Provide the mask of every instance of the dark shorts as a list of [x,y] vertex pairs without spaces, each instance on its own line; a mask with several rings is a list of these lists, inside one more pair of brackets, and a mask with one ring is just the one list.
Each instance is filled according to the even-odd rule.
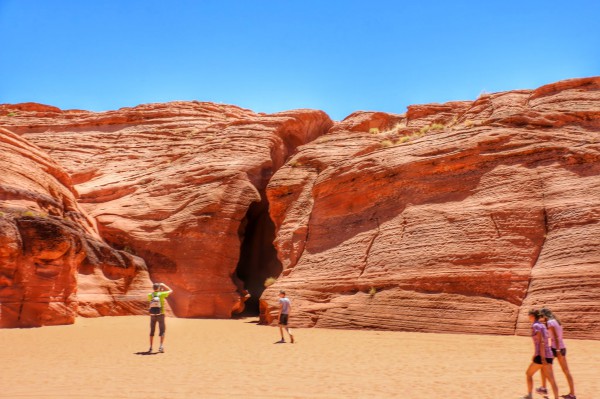
[[[566,356],[566,348],[562,348],[559,353],[563,356]],[[557,349],[555,348],[551,348],[552,352],[555,358],[556,356],[557,358]]]
[[159,307],[152,307],[154,308],[149,308],[149,313],[152,315],[158,315],[162,313],[162,309]]
[[[542,360],[540,355],[534,357],[533,362],[537,364],[542,364]],[[546,362],[549,364],[552,364],[553,362],[553,358],[546,358]]]
[[282,314],[280,315],[279,324],[282,325],[287,325],[288,323],[288,319],[289,315],[287,314]]
[[162,314],[158,315],[151,315],[150,318],[150,336],[154,336],[155,334],[156,325],[158,322],[159,328],[159,336],[164,336],[166,330],[165,319],[165,314]]

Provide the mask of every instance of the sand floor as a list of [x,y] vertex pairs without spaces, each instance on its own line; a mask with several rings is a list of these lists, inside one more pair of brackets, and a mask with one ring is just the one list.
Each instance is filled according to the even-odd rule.
[[[149,355],[137,354],[147,350],[148,318],[140,316],[90,319],[79,318],[75,325],[26,329],[0,329],[0,398],[286,398],[517,398],[525,393],[524,372],[530,361],[532,345],[528,337],[511,337],[313,329],[295,329],[297,344],[274,344],[279,338],[277,328],[255,325],[256,319],[228,320],[167,319],[166,353]],[[600,341],[567,340],[569,362],[577,385],[579,399],[600,399]],[[564,376],[557,365],[555,369],[562,395],[568,392]]]

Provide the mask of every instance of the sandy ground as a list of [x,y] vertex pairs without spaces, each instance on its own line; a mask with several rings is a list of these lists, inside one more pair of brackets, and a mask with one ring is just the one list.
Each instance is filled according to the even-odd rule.
[[[27,329],[0,329],[0,398],[9,398],[344,398],[517,398],[525,393],[524,372],[529,363],[532,350],[530,338],[510,337],[312,329],[294,329],[298,343],[274,344],[279,338],[277,328],[255,325],[256,319],[220,320],[167,319],[166,353],[149,355],[138,354],[147,350],[148,317],[135,316],[76,320],[76,325]],[[568,357],[577,385],[579,399],[600,399],[600,341],[567,340]],[[563,394],[567,392],[565,379],[558,366],[554,368]]]

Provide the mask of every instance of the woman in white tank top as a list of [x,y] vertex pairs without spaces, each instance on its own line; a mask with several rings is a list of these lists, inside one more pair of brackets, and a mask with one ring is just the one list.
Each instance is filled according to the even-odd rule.
[[[570,391],[568,395],[564,395],[563,398],[568,399],[576,399],[575,393],[574,382],[568,366],[566,355],[566,347],[563,340],[563,328],[560,322],[549,308],[542,308],[540,311],[546,323],[548,332],[551,339],[551,348],[554,356],[558,361],[565,375],[569,385]],[[536,392],[544,394],[547,393],[546,384],[546,378],[542,373],[542,386],[536,389]]]

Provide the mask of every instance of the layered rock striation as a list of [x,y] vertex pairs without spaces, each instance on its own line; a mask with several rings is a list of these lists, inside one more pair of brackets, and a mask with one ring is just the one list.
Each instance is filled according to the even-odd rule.
[[[115,248],[128,250],[146,260],[152,280],[166,283],[175,290],[169,301],[175,314],[182,317],[229,317],[243,310],[250,290],[258,299],[265,277],[278,275],[282,269],[273,250],[273,259],[258,259],[247,262],[238,270],[241,246],[249,224],[268,232],[270,221],[263,192],[272,175],[299,146],[327,132],[333,123],[323,111],[299,110],[269,115],[256,113],[238,107],[196,102],[175,102],[165,104],[151,104],[109,112],[65,111],[37,104],[22,104],[0,108],[0,112],[13,114],[3,120],[6,127],[44,149],[68,171],[79,194],[79,203],[97,222],[100,235]],[[265,238],[260,238],[254,245],[264,246]],[[256,262],[268,262],[265,268]]]
[[358,112],[335,124],[322,111],[300,110],[263,115],[234,106],[195,102],[152,104],[100,113],[57,108],[33,103],[0,106],[1,146],[2,159],[0,233],[0,299],[4,326],[70,323],[75,315],[137,314],[145,311],[144,296],[151,279],[168,283],[175,291],[169,302],[175,315],[183,317],[229,317],[244,310],[250,293],[256,301],[266,277],[279,277],[261,296],[261,319],[271,323],[277,310],[277,292],[284,288],[293,301],[293,324],[306,327],[365,328],[412,331],[506,334],[528,334],[527,309],[548,305],[562,318],[568,337],[600,339],[600,223],[600,77],[559,82],[536,89],[483,95],[475,101],[410,106],[405,114]]
[[101,240],[93,220],[79,207],[68,174],[43,151],[15,134],[0,128],[0,268],[0,327],[28,327],[72,323],[76,315],[93,316],[103,315],[134,314],[145,311],[146,304],[140,296],[141,290],[149,286],[148,274],[143,260],[126,253],[114,250]]
[[262,295],[262,319],[269,322],[276,311],[278,289],[285,289],[293,302],[296,325],[335,328],[366,328],[412,331],[510,334],[528,334],[527,310],[532,307],[548,306],[561,316],[569,337],[600,339],[600,77],[560,82],[536,89],[484,95],[475,101],[413,106],[403,115],[359,112],[336,124],[328,134],[303,147],[272,178],[267,189],[271,215],[277,227],[276,246],[284,269],[281,278]]

